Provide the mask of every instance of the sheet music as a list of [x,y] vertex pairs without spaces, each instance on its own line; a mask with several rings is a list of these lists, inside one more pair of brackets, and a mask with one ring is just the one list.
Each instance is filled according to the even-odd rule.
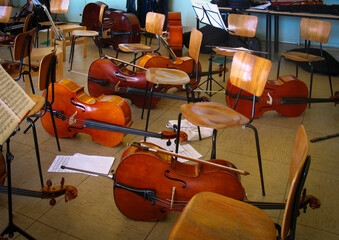
[[[62,172],[71,173],[78,172],[73,170],[65,169],[61,169],[61,166],[64,166],[74,168],[81,170],[89,171],[103,174],[107,174],[110,170],[115,159],[114,157],[96,156],[92,155],[88,155],[77,153],[72,156],[64,155],[58,155],[53,162],[49,168],[47,172]],[[99,176],[94,174],[84,173],[93,176]],[[79,172],[82,173],[84,172]]]
[[23,117],[32,109],[35,104],[34,102],[16,82],[12,78],[4,69],[0,64],[0,144],[3,144],[13,132],[20,122]]
[[[194,149],[190,144],[187,144],[183,145],[179,145],[179,147],[178,154],[193,158],[201,158],[202,156],[199,152]],[[173,152],[175,152],[176,144],[174,143],[174,139],[170,140],[172,145],[168,146],[167,145],[168,140],[165,140],[157,138],[148,137],[147,140],[147,142],[153,143],[163,148],[168,151]],[[178,158],[178,161],[183,162],[189,161],[188,160],[180,158]]]
[[35,104],[34,102],[27,94],[13,79],[4,69],[0,64],[0,97],[5,105],[7,105],[9,109],[11,109],[19,118],[20,119],[24,117],[30,109],[32,109]]
[[219,28],[226,30],[227,30],[227,27],[226,27],[222,18],[218,7],[216,4],[212,4],[207,1],[201,0],[191,0],[192,4],[192,6],[196,14],[196,15],[201,22]]

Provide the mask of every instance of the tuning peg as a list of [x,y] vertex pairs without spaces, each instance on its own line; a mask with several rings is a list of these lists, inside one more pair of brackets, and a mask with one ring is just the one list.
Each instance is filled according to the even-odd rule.
[[52,185],[52,181],[51,180],[47,180],[46,185],[49,189]]

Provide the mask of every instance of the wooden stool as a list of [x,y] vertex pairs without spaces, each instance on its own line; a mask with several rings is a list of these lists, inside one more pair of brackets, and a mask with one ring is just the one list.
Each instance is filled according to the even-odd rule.
[[[63,57],[63,61],[67,60],[66,59],[66,46],[70,46],[72,44],[71,41],[72,37],[71,35],[72,31],[77,30],[86,30],[86,28],[87,27],[74,24],[64,24],[66,25],[62,25],[58,26],[58,27],[62,33],[65,39],[66,40],[56,40],[56,43],[61,44],[62,48]],[[87,45],[86,38],[79,38],[76,42],[75,40],[75,44],[83,44],[83,57],[86,57],[87,55]],[[54,44],[54,32],[52,29],[51,34],[51,39],[52,47]]]
[[[188,75],[184,72],[180,70],[175,69],[161,68],[148,68],[146,72],[146,77],[147,81],[144,98],[146,99],[148,88],[149,90],[149,83],[153,83],[150,93],[149,100],[147,116],[146,123],[145,131],[149,130],[148,129],[148,126],[150,114],[152,99],[154,89],[158,84],[167,85],[185,85],[190,82],[190,79]],[[145,139],[146,141],[146,136]]]

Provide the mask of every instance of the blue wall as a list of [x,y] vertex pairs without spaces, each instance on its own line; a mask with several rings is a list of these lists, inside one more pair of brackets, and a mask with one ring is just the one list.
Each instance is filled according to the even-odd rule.
[[[300,42],[299,25],[300,18],[294,17],[280,17],[280,24],[279,41],[287,43],[296,43]],[[195,15],[190,0],[169,0],[169,11],[180,11],[182,15],[182,22],[184,26],[196,27]],[[71,0],[70,9],[66,16],[68,21],[75,22],[81,22],[81,16],[83,9],[87,3],[96,2],[96,0]],[[332,22],[332,28],[330,37],[329,42],[326,46],[330,46],[339,47],[339,19]],[[126,0],[100,0],[104,2],[111,8],[126,10]],[[263,40],[265,39],[265,25],[266,21],[264,15],[258,15],[259,19],[257,34],[258,37]],[[21,6],[25,4],[27,0],[12,0],[13,4],[17,6]],[[326,4],[339,4],[339,0],[324,0],[323,2]],[[273,18],[272,20],[272,27],[273,25]],[[273,32],[273,26],[272,29]]]

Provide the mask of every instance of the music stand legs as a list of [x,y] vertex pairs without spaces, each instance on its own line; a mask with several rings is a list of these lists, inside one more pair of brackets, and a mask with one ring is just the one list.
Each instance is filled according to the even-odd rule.
[[12,199],[12,195],[11,176],[11,169],[10,164],[14,157],[11,153],[10,150],[10,138],[6,141],[7,149],[6,158],[7,172],[8,198],[8,214],[9,222],[7,227],[2,231],[0,235],[2,236],[7,235],[11,238],[13,237],[15,232],[17,232],[28,239],[33,240],[35,239],[23,230],[17,226],[13,223]]
[[[224,87],[212,77],[213,74],[212,69],[212,65],[214,56],[214,52],[212,52],[209,58],[209,63],[208,78],[203,83],[199,84],[198,88],[202,89],[203,90],[201,86],[205,84],[206,84],[206,89],[205,89],[207,96],[208,94],[210,98],[211,97],[217,93],[219,91],[225,90],[224,89]],[[214,81],[220,88],[220,90],[213,92],[212,89],[212,85]],[[225,69],[226,67],[226,63],[224,67]]]

